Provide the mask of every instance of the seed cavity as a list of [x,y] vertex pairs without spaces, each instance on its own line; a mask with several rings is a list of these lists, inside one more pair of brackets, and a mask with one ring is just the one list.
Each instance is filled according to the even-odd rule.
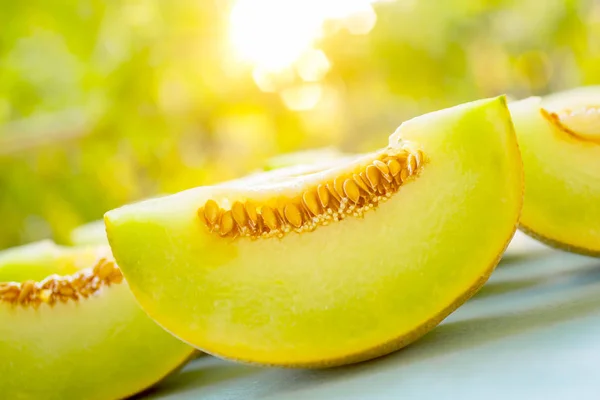
[[198,216],[211,232],[228,238],[248,237],[252,239],[274,237],[281,237],[290,232],[300,233],[314,230],[318,225],[327,225],[335,221],[342,220],[349,216],[362,217],[365,211],[372,210],[400,190],[401,186],[418,175],[426,160],[422,151],[406,147],[379,155],[370,162],[356,167],[329,182],[325,182],[304,190],[300,195],[294,198],[280,197],[267,201],[267,204],[257,204],[251,200],[243,201],[234,201],[229,210],[222,208],[212,198],[198,209]]
[[541,111],[542,116],[552,124],[562,131],[578,139],[600,143],[600,106],[586,106],[573,109],[566,108],[556,112],[542,108]]
[[94,267],[79,272],[69,276],[52,275],[39,282],[29,280],[21,283],[13,282],[0,282],[0,303],[4,302],[25,307],[32,306],[37,309],[43,303],[53,306],[58,302],[65,303],[69,301],[75,301],[92,296],[103,287],[121,283],[123,279],[123,275],[112,259],[100,258]]

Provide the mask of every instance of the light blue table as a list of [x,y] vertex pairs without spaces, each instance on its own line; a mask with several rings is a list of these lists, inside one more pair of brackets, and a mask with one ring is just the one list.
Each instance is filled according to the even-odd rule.
[[207,356],[199,358],[141,398],[160,399],[209,399],[213,400],[290,399],[328,400],[345,399],[529,399],[600,399],[600,260],[551,250],[538,245],[520,241],[514,244],[486,286],[471,300],[418,342],[389,356],[353,366],[317,371],[260,368],[231,363]]

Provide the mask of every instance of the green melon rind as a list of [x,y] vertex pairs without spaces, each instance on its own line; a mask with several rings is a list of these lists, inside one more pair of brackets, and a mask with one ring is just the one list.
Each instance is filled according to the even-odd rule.
[[402,187],[401,192],[362,219],[350,218],[306,234],[291,234],[280,240],[228,240],[209,233],[196,217],[196,209],[209,198],[245,193],[243,187],[196,188],[179,194],[110,211],[105,216],[109,242],[134,294],[146,312],[172,333],[206,352],[221,357],[245,362],[292,367],[324,367],[365,360],[401,348],[426,333],[475,293],[488,278],[515,231],[522,199],[523,181],[518,148],[504,97],[471,103],[427,115],[407,122],[391,138],[392,143],[399,135],[419,144],[431,159],[418,178]]
[[549,237],[544,236],[523,224],[524,223],[519,223],[518,228],[519,230],[534,239],[544,244],[559,250],[563,250],[568,252],[575,253],[592,257],[600,257],[600,250],[597,251],[588,249],[584,247],[580,247],[576,245],[565,243],[558,242],[557,240]]

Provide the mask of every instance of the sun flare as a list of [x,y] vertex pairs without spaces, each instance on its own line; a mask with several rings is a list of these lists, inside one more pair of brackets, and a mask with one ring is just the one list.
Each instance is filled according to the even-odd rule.
[[[332,30],[345,29],[352,34],[366,34],[375,26],[376,16],[372,6],[375,0],[254,0],[237,0],[230,14],[229,34],[234,53],[239,60],[252,66],[254,79],[261,90],[273,92],[284,90],[287,84],[291,84],[295,77],[304,82],[317,82],[322,79],[331,66],[329,60],[324,52],[316,48],[319,40]],[[328,24],[327,33],[324,27]]]

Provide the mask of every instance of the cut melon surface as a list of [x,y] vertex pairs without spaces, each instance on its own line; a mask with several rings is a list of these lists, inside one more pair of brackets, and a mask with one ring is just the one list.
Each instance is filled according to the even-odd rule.
[[196,188],[181,193],[112,210],[105,215],[108,237],[114,254],[141,306],[163,327],[185,341],[213,355],[244,362],[293,367],[325,367],[361,361],[394,351],[421,337],[476,292],[487,279],[515,231],[521,205],[523,185],[521,161],[505,99],[501,97],[471,103],[432,113],[403,123],[390,138],[388,146],[371,154],[361,155],[322,170],[272,181],[268,179]]
[[[0,253],[0,368],[0,391],[2,399],[121,399],[135,394],[153,385],[183,364],[193,353],[194,349],[173,337],[148,317],[138,305],[118,270],[109,261],[99,270],[92,262],[81,268],[84,261],[98,261],[98,257],[110,257],[109,248],[66,248],[47,241],[37,244],[24,246]],[[32,265],[33,271],[60,272],[66,258],[80,269],[69,276],[47,275],[42,281],[22,280]],[[77,283],[88,282],[84,289]]]
[[85,247],[75,248],[60,247],[50,240],[45,240],[0,251],[0,282],[15,281],[19,282],[27,280],[41,280],[52,274],[63,275],[70,275],[90,265],[97,259],[98,255],[94,249]]
[[555,94],[545,98],[535,97],[512,103],[510,106],[523,159],[525,175],[525,197],[520,226],[523,231],[555,247],[590,255],[600,256],[600,87],[588,87]]

